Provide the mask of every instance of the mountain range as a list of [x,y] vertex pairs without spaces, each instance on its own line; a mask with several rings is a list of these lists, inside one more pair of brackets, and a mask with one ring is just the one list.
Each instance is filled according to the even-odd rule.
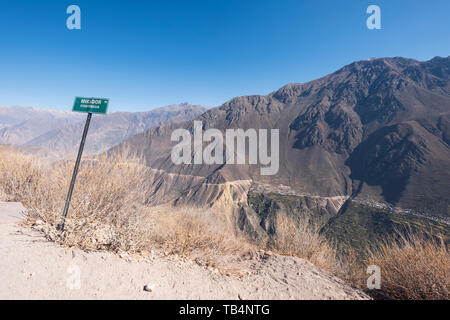
[[[36,153],[48,153],[69,156],[77,152],[85,121],[85,115],[73,112],[32,108],[10,107],[0,107],[0,144],[8,144],[20,146],[26,150]],[[85,148],[85,154],[94,154],[102,152],[123,141],[141,132],[153,127],[177,122],[181,122],[195,118],[207,110],[207,107],[200,106],[185,103],[177,105],[172,105],[143,112],[116,112],[105,115],[95,115],[92,119]]]
[[267,239],[276,233],[275,220],[280,213],[299,219],[307,216],[330,238],[344,242],[349,242],[355,247],[362,246],[396,230],[407,228],[415,230],[437,230],[449,236],[450,206],[450,59],[438,57],[424,62],[399,57],[371,59],[352,63],[329,75],[307,83],[289,84],[270,94],[238,97],[227,102],[220,107],[209,110],[194,119],[203,123],[203,130],[214,128],[224,132],[229,128],[254,129],[280,129],[280,170],[275,176],[261,176],[260,165],[175,165],[171,160],[171,133],[179,127],[194,132],[193,120],[152,128],[133,137],[112,148],[109,153],[133,150],[143,157],[147,166],[151,168],[146,198],[148,204],[171,203],[175,205],[190,205],[216,207],[222,210],[238,229],[257,239]]

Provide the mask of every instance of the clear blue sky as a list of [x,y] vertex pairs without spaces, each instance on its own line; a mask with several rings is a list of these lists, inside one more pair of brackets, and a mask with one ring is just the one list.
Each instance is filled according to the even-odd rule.
[[[275,1],[255,0],[150,0],[146,1],[48,0],[0,0],[0,105],[15,105],[65,109],[70,110],[75,96],[89,96],[111,98],[110,111],[138,111],[179,102],[217,106],[236,96],[255,94],[267,94],[290,82],[305,82],[330,73],[353,61],[372,57],[401,56],[424,60],[437,56],[450,56],[450,0],[421,1],[415,0],[328,0],[279,0]],[[371,4],[380,5],[382,12],[382,30],[367,30],[366,25],[366,8]],[[82,12],[82,29],[70,31],[66,27],[66,8],[73,3],[79,5]]]

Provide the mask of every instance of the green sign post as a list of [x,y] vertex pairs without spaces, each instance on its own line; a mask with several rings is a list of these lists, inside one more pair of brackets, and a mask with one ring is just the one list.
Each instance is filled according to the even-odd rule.
[[109,99],[97,98],[90,98],[76,97],[72,111],[77,112],[82,112],[88,114],[83,133],[79,149],[78,154],[74,168],[72,177],[63,213],[61,222],[58,226],[58,230],[63,231],[74,187],[85,143],[91,119],[93,113],[102,114],[106,114],[109,102]]
[[89,98],[77,97],[76,96],[74,105],[72,111],[77,112],[89,113],[106,114],[107,112],[108,105],[109,101],[109,99],[96,98]]

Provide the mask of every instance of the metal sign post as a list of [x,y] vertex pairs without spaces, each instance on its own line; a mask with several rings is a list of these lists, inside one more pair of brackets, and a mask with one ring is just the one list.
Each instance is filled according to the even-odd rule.
[[68,193],[62,217],[61,222],[57,227],[58,231],[63,231],[73,191],[81,160],[84,147],[90,124],[92,113],[106,114],[109,101],[108,99],[86,98],[81,98],[77,97],[75,101],[74,106],[72,111],[88,113],[79,149],[73,172],[73,173]]

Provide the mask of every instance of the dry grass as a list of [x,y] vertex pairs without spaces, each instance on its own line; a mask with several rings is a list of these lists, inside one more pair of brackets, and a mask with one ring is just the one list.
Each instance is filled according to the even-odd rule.
[[42,187],[45,177],[42,169],[42,165],[38,159],[32,156],[21,153],[12,148],[12,147],[0,146],[0,199],[4,201],[22,201],[27,200],[29,205],[37,205],[37,201],[39,201],[41,197],[38,193],[42,192]]
[[137,210],[132,204],[138,202],[140,194],[139,190],[145,176],[146,169],[137,162],[123,159],[119,157],[113,159],[103,156],[83,161],[79,171],[66,222],[65,232],[58,234],[53,230],[60,221],[74,164],[73,160],[45,166],[35,157],[27,155],[10,148],[0,148],[0,189],[4,195],[4,200],[22,202],[28,210],[28,223],[32,224],[39,220],[53,228],[48,228],[49,236],[68,246],[76,246],[83,249],[94,250],[106,247],[110,247],[115,250],[129,248],[130,244],[123,240],[119,244],[116,238],[123,238],[122,232],[126,229],[130,232],[130,212]]
[[411,234],[407,236],[401,235],[395,239],[391,238],[381,245],[380,248],[373,252],[367,260],[367,265],[375,265],[380,267],[381,271],[381,292],[386,298],[393,299],[423,300],[446,299],[450,299],[450,253],[443,241],[432,240],[428,237]]
[[[362,289],[376,298],[417,300],[432,299],[450,299],[450,253],[443,240],[437,241],[425,236],[414,234],[403,235],[399,233],[395,236],[389,238],[377,246],[376,250],[369,251],[365,259],[353,249],[349,248],[340,253],[338,260],[336,251],[322,235],[306,220],[299,221],[280,215],[276,222],[276,234],[269,244],[270,248],[279,253],[299,257],[309,261],[321,268],[335,274],[355,287]],[[381,270],[381,290],[367,290],[367,280],[369,276],[366,272],[369,265],[379,266]]]
[[116,252],[145,253],[157,248],[179,256],[190,257],[206,265],[218,267],[229,264],[229,260],[237,260],[250,252],[251,246],[234,234],[230,227],[209,211],[169,209],[157,212],[142,205],[143,200],[142,196],[148,169],[136,160],[115,155],[113,159],[105,156],[92,158],[83,161],[78,174],[76,184],[65,225],[65,230],[61,233],[56,231],[64,206],[74,162],[70,161],[57,163],[46,167],[35,157],[20,152],[11,148],[0,148],[0,200],[21,202],[29,209],[27,224],[34,225],[39,219],[43,222],[41,229],[51,239],[69,247],[76,247],[86,250],[108,250]]
[[[46,166],[36,158],[7,147],[0,147],[0,200],[22,202],[29,211],[27,223],[31,225],[41,220],[40,228],[51,239],[65,246],[72,246],[87,250],[106,250],[142,254],[155,249],[162,250],[170,254],[191,258],[204,265],[238,273],[240,262],[253,255],[255,248],[235,232],[229,221],[209,210],[197,209],[147,208],[142,205],[142,196],[148,169],[135,159],[125,159],[117,155],[112,158],[103,157],[91,158],[82,162],[63,234],[55,230],[61,216],[73,167],[73,161],[61,162]],[[442,242],[438,242],[416,236],[402,237],[385,241],[363,264],[353,250],[348,251],[343,262],[336,260],[336,251],[318,231],[306,220],[295,220],[279,214],[276,223],[276,234],[268,245],[269,249],[281,254],[295,256],[308,260],[321,268],[337,274],[363,289],[366,282],[365,265],[376,265],[381,268],[382,280],[382,292],[385,297],[396,299],[449,299],[450,260],[448,250]]]
[[248,257],[253,255],[254,247],[243,238],[233,232],[233,228],[220,216],[211,210],[205,209],[178,208],[177,210],[171,210],[167,209],[153,214],[154,220],[155,232],[153,232],[153,242],[160,244],[162,248],[170,253],[193,259],[202,265],[220,268],[229,271],[238,268],[237,265]]
[[322,269],[335,273],[338,265],[336,258],[336,250],[332,247],[324,236],[320,235],[318,230],[307,220],[303,219],[298,221],[281,214],[277,216],[276,225],[276,234],[269,243],[269,248],[274,251],[281,254],[295,256],[302,258],[311,262]]
[[358,252],[353,248],[349,246],[344,246],[339,253],[339,257],[338,262],[336,266],[335,273],[338,277],[344,280],[352,286],[363,290],[367,289],[366,281],[369,276],[366,272],[367,267],[364,260]]

